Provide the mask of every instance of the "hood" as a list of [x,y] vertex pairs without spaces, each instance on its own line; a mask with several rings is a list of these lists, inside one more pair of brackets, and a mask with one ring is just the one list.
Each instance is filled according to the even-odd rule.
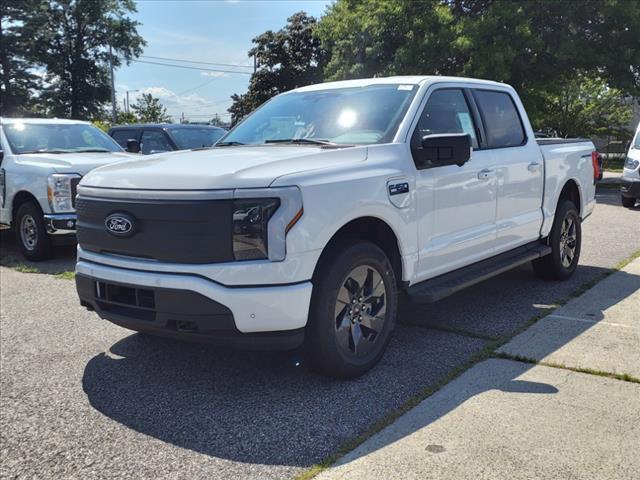
[[367,147],[323,148],[314,146],[278,145],[263,145],[261,146],[240,146],[222,147],[193,151],[181,151],[150,156],[133,162],[122,162],[97,169],[82,179],[81,185],[106,188],[172,190],[200,190],[267,187],[277,178],[288,174],[311,170],[328,168],[366,160]]
[[57,173],[76,173],[83,175],[96,168],[119,161],[135,159],[141,156],[122,152],[83,152],[85,153],[61,154],[49,154],[45,153],[31,154],[24,154],[17,157],[21,164],[53,169]]

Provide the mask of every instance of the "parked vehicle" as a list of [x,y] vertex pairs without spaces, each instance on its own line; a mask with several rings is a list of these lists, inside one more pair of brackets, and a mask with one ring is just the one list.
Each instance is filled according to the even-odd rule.
[[123,148],[133,153],[151,154],[177,150],[185,150],[212,146],[226,133],[226,129],[207,125],[173,124],[142,124],[138,125],[124,125],[113,127],[108,132]]
[[489,81],[449,77],[415,77],[355,80],[308,86],[276,96],[241,122],[212,148],[103,167],[82,179],[78,194],[79,242],[76,282],[81,303],[102,317],[130,329],[180,338],[268,348],[294,348],[304,344],[310,364],[328,374],[346,378],[363,374],[381,359],[395,325],[400,290],[415,302],[433,302],[477,282],[529,261],[542,278],[561,280],[569,278],[577,267],[581,245],[581,223],[594,209],[596,162],[594,145],[585,139],[536,139],[520,99],[511,86]]
[[633,142],[632,140],[625,162],[621,182],[621,199],[623,207],[631,208],[635,206],[636,201],[640,201],[640,125],[638,125]]
[[27,259],[37,261],[52,256],[52,237],[74,235],[76,226],[75,197],[77,185],[83,175],[95,167],[130,158],[109,136],[89,123],[69,120],[0,118],[0,223],[13,226],[22,252]]

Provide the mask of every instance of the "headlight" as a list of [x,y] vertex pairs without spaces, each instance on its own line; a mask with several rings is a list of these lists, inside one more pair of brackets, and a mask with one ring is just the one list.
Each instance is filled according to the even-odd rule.
[[81,177],[76,174],[53,174],[48,177],[48,200],[53,212],[70,212],[74,210],[74,203],[75,189]]
[[625,162],[624,167],[628,169],[635,170],[640,165],[640,161],[627,157]]
[[236,260],[249,260],[264,259],[268,258],[268,224],[269,220],[280,204],[279,198],[261,198],[259,199],[238,199],[234,200],[233,209],[233,244],[234,256]]
[[271,261],[281,261],[285,259],[287,244],[287,236],[292,228],[296,225],[303,215],[302,195],[300,189],[295,186],[247,189],[238,189],[234,191],[232,227],[234,260],[250,260],[267,259]]

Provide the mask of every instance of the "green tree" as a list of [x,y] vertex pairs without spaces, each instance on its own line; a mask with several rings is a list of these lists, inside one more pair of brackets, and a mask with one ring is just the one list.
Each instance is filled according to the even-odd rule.
[[36,37],[37,55],[46,68],[46,85],[41,96],[48,113],[52,115],[85,119],[95,117],[110,99],[109,58],[109,44],[113,50],[113,62],[115,67],[141,54],[145,42],[137,32],[139,23],[129,18],[129,14],[137,12],[133,0],[41,0],[43,15],[32,16],[24,22],[39,33]]
[[455,41],[454,16],[449,4],[441,0],[418,0],[414,1],[392,0],[339,0],[330,6],[326,14],[319,23],[317,34],[329,55],[325,71],[327,78],[332,80],[405,74],[450,74],[459,70],[453,51]]
[[159,99],[154,97],[149,93],[141,95],[131,107],[137,118],[140,122],[147,123],[163,123],[170,122],[171,118],[167,114],[167,109],[162,104]]
[[560,81],[558,87],[549,92],[544,92],[540,95],[544,101],[544,107],[531,118],[534,127],[538,129],[545,128],[551,130],[561,137],[600,136],[612,136],[625,138],[629,137],[631,132],[627,129],[633,113],[630,103],[626,102],[620,89],[610,88],[604,80],[596,76],[577,75]]
[[309,84],[321,82],[323,78],[324,60],[325,56],[319,41],[314,35],[317,24],[316,19],[303,12],[299,12],[287,19],[287,25],[276,32],[268,31],[251,40],[255,46],[247,53],[251,57],[255,56],[259,67],[251,78],[248,92],[242,95],[236,94],[232,95],[233,104],[228,110],[232,116],[232,124],[234,124],[247,114],[278,93]]
[[521,1],[481,0],[337,0],[320,21],[317,33],[330,56],[326,70],[327,76],[332,79],[395,74],[452,74],[488,78],[509,83],[520,90],[549,86],[561,75],[573,75],[583,72],[597,73],[610,85],[626,92],[640,93],[640,0],[585,0],[579,1],[537,0]]
[[7,116],[22,115],[33,113],[34,105],[34,90],[41,87],[40,79],[34,72],[36,57],[34,50],[35,45],[34,40],[35,32],[30,24],[26,20],[40,15],[38,0],[15,0],[17,1],[1,2],[0,7],[0,114]]

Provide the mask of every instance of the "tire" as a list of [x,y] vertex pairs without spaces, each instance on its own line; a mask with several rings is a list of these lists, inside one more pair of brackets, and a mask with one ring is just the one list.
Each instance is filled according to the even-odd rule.
[[51,257],[53,252],[51,239],[46,230],[42,211],[39,206],[32,202],[26,202],[19,206],[15,219],[15,231],[18,243],[23,254],[29,261],[40,261],[45,260]]
[[552,253],[532,262],[534,270],[539,277],[551,280],[565,280],[571,277],[577,267],[581,249],[581,221],[576,206],[570,200],[561,200],[557,208],[551,232],[548,238],[548,244],[552,249]]
[[305,335],[305,352],[311,367],[326,375],[338,378],[355,378],[367,372],[381,359],[392,335],[397,315],[397,285],[392,265],[383,251],[373,243],[360,240],[351,240],[335,245],[321,264],[314,278],[309,320]]
[[636,200],[634,197],[629,197],[621,196],[621,200],[622,206],[628,208],[632,208],[635,206]]

